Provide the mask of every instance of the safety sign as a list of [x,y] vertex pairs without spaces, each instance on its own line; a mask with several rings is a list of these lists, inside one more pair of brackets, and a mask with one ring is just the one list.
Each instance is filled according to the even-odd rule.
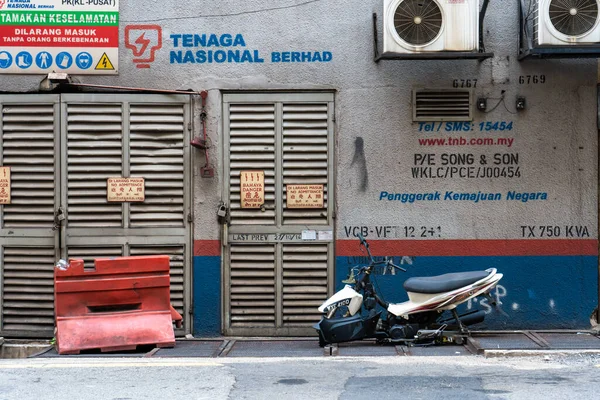
[[0,204],[11,204],[11,171],[10,167],[0,167]]
[[241,199],[240,197],[241,208],[261,208],[265,201],[265,176],[264,171],[254,170],[246,170],[240,172],[240,185]]
[[27,7],[23,6],[24,0],[0,0],[0,74],[47,74],[51,72],[58,72],[74,74],[118,74],[119,26],[119,0],[89,1],[38,0],[26,0]]
[[116,177],[107,179],[107,202],[143,202],[145,198],[145,193],[144,178],[132,178]]
[[57,55],[56,60],[56,64],[58,68],[63,70],[68,69],[70,68],[73,63],[73,58],[71,54],[67,52],[62,52]]
[[100,59],[98,63],[95,68],[97,70],[114,70],[114,67],[112,63],[106,53],[104,53]]
[[33,60],[32,56],[29,52],[25,51],[22,51],[17,54],[16,59],[16,63],[18,67],[22,69],[26,69],[30,68],[33,62]]
[[287,208],[324,208],[324,186],[320,184],[318,185],[286,185],[287,201]]

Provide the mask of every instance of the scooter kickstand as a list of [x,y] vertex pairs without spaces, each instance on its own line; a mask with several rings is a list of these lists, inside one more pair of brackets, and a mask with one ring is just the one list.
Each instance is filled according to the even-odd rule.
[[452,309],[451,311],[453,315],[456,320],[459,327],[460,333],[464,334],[468,334],[468,328],[464,325],[460,319],[456,310],[457,309]]

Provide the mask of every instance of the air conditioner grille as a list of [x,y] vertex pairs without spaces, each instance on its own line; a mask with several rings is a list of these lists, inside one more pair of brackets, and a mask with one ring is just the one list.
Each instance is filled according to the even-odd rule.
[[413,91],[413,121],[468,121],[472,120],[471,109],[472,111],[471,100],[472,98],[470,90],[447,90],[422,89]]
[[587,33],[595,26],[598,16],[598,7],[597,0],[551,0],[549,7],[549,17],[552,24],[557,31],[563,34],[571,36],[578,36]]
[[442,25],[442,13],[440,8],[436,1],[432,0],[403,0],[398,6],[394,14],[394,26],[399,37],[406,42],[415,45],[424,45],[434,40],[440,32]]

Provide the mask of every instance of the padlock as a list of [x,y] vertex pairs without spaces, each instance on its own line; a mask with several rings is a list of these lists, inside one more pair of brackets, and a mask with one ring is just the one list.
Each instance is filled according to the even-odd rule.
[[217,216],[220,217],[225,217],[227,214],[227,208],[224,204],[220,204],[217,212]]

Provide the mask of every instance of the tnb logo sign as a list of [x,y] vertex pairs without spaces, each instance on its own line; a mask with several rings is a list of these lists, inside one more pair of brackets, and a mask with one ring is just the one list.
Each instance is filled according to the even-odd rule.
[[0,9],[2,9],[6,1],[4,0],[0,0]]
[[133,61],[137,68],[150,68],[150,64],[155,61],[155,54],[162,46],[162,28],[158,25],[129,25],[125,27],[125,33],[126,47],[132,50],[134,56]]

